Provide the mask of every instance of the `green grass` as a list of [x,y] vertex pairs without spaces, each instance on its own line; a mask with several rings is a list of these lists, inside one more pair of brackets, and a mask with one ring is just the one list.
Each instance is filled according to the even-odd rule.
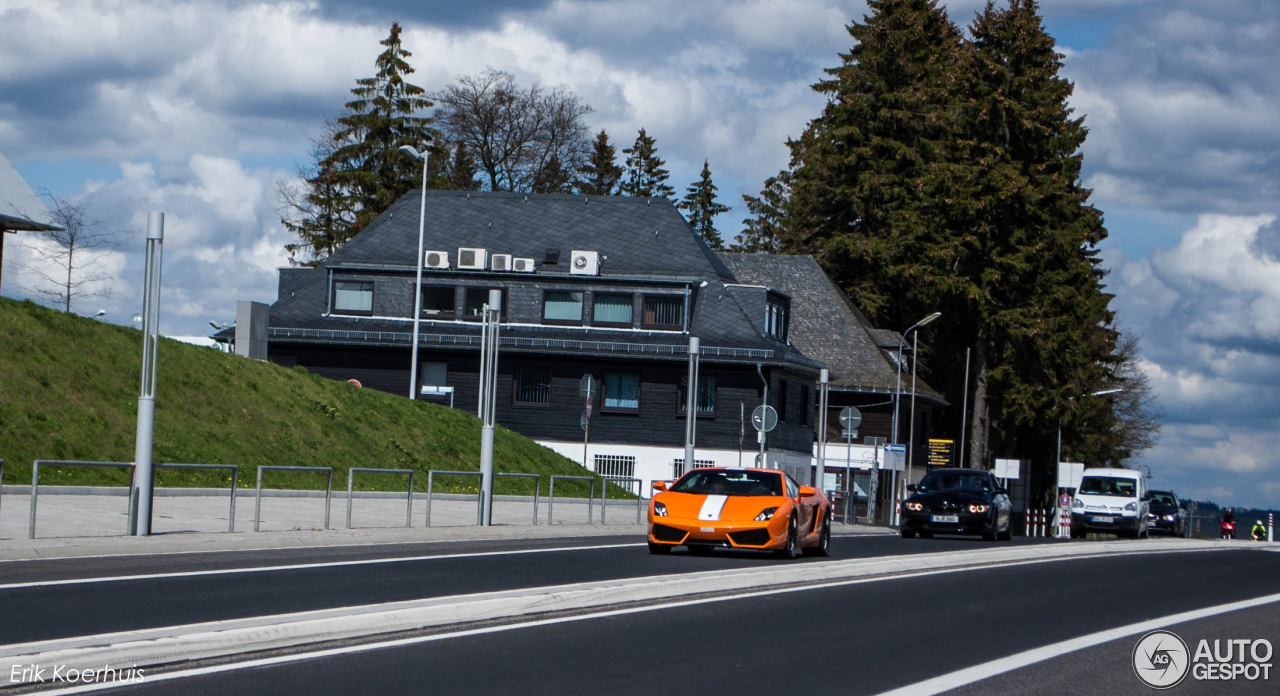
[[[254,487],[258,465],[333,466],[335,489],[345,488],[348,467],[414,469],[416,490],[425,491],[427,470],[478,471],[481,422],[468,413],[321,378],[299,368],[289,369],[163,338],[159,346],[153,462],[239,464],[239,486]],[[141,354],[141,332],[0,297],[0,459],[5,460],[3,483],[30,483],[33,460],[133,461]],[[590,475],[584,468],[529,439],[499,426],[495,436],[495,471],[543,474],[542,493],[546,494],[551,474]],[[40,485],[128,485],[129,470],[41,467]],[[222,472],[157,470],[157,485],[171,487],[227,487],[231,478]],[[323,474],[265,472],[264,487],[324,489]],[[404,490],[404,476],[356,474],[356,487],[361,490]],[[443,477],[434,484],[437,492],[475,493],[478,478]],[[532,480],[497,479],[494,491],[501,494],[531,494]],[[569,496],[586,496],[586,482],[563,482],[556,491]],[[611,486],[610,497],[633,497]]]

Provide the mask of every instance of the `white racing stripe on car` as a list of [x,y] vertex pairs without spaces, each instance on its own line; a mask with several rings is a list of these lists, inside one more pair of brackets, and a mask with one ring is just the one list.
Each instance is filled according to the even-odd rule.
[[705,500],[700,510],[698,520],[719,520],[722,509],[726,502],[728,497],[724,495],[708,495]]

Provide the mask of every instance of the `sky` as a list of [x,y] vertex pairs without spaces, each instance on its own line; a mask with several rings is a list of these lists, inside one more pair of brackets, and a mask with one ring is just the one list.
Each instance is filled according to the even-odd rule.
[[[208,333],[209,322],[231,322],[237,298],[272,302],[289,235],[279,224],[275,186],[295,173],[324,117],[339,115],[356,78],[368,76],[392,21],[402,23],[415,83],[431,91],[490,66],[514,73],[523,82],[568,87],[595,109],[585,120],[593,132],[604,128],[621,150],[642,126],[654,137],[680,194],[708,160],[722,200],[734,209],[716,220],[725,236],[737,234],[746,210],[741,200],[787,164],[786,138],[798,135],[824,103],[809,87],[853,45],[845,27],[867,11],[859,0],[546,0],[457,3],[432,0],[314,0],[305,2],[125,0],[0,0],[0,149],[32,187],[85,206],[123,245],[96,258],[107,296],[83,300],[73,310],[125,325],[140,308],[143,238],[149,209],[166,212],[162,331],[172,335]],[[1280,507],[1280,96],[1280,3],[1261,0],[1047,0],[1041,9],[1076,87],[1071,103],[1088,127],[1083,176],[1111,234],[1101,246],[1119,324],[1142,339],[1142,364],[1165,413],[1159,444],[1141,459],[1155,474],[1153,486],[1228,505]],[[32,297],[33,242],[8,236],[0,292],[9,297]],[[945,2],[953,21],[967,25],[982,0]]]

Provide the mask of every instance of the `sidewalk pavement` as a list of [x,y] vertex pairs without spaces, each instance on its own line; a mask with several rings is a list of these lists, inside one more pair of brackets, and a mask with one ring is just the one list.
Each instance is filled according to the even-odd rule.
[[[589,525],[586,500],[557,497],[552,511],[545,496],[537,500],[538,524],[534,526],[532,496],[496,496],[491,527],[476,526],[477,508],[474,496],[433,495],[430,528],[425,528],[426,495],[414,495],[411,528],[405,528],[406,497],[354,496],[351,529],[346,529],[346,491],[335,492],[330,503],[329,530],[324,530],[325,504],[322,492],[265,491],[261,503],[260,532],[253,532],[254,496],[252,491],[236,494],[235,533],[228,533],[229,495],[157,495],[153,504],[152,537],[126,537],[127,495],[53,493],[42,487],[37,506],[36,539],[28,539],[30,496],[12,493],[7,485],[0,501],[0,560],[156,553],[250,550],[255,549],[484,540],[635,535],[641,542],[647,526],[637,523],[636,501],[609,500],[602,525],[600,500],[592,502]],[[892,533],[884,527],[834,525],[834,535]],[[548,514],[553,514],[554,524],[548,524]]]

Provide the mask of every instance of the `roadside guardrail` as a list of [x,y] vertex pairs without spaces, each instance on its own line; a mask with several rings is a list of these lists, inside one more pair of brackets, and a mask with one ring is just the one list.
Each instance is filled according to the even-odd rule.
[[352,529],[352,507],[354,474],[358,472],[363,473],[398,474],[408,474],[408,486],[406,516],[406,527],[411,527],[413,486],[415,471],[408,469],[350,468],[348,474],[346,520],[346,529]]
[[637,524],[642,523],[644,507],[644,499],[640,494],[643,483],[643,479],[620,477],[602,477],[604,481],[601,503],[600,525],[605,525],[606,514],[608,486],[611,482],[616,485],[620,483],[636,483],[637,501],[636,509]]
[[493,477],[527,478],[531,478],[535,479],[535,487],[533,503],[533,525],[538,526],[538,500],[540,492],[540,486],[541,474],[519,473],[495,472]]
[[[433,479],[435,475],[447,476],[473,476],[479,478],[482,476],[480,472],[474,471],[433,471],[428,471],[428,478],[426,504],[425,523],[425,527],[431,527],[431,516]],[[481,524],[482,510],[482,501],[479,489],[479,481],[477,487],[477,525]]]
[[[30,495],[30,508],[28,538],[34,540],[36,531],[38,487],[39,472],[41,465],[50,466],[80,467],[93,468],[128,468],[132,474],[135,468],[135,463],[78,461],[66,460],[35,460],[32,469],[32,481]],[[127,503],[126,518],[130,517],[133,509],[133,496],[129,495]],[[126,525],[126,533],[128,533],[128,519]]]
[[154,463],[152,472],[161,468],[191,470],[230,470],[234,473],[231,479],[229,519],[228,532],[234,532],[236,492],[238,485],[238,465],[224,464],[196,464],[174,463]]
[[270,466],[269,466],[258,466],[254,521],[254,532],[260,531],[260,519],[261,497],[264,471],[282,471],[327,473],[327,484],[325,498],[325,507],[324,530],[329,529],[333,471],[331,467]]
[[594,497],[594,488],[595,478],[588,476],[552,475],[550,479],[548,506],[548,525],[553,524],[554,485],[557,479],[566,481],[571,480],[585,481],[589,482],[589,490],[587,499],[588,503],[586,524],[592,524],[592,520],[593,514],[592,505]]

